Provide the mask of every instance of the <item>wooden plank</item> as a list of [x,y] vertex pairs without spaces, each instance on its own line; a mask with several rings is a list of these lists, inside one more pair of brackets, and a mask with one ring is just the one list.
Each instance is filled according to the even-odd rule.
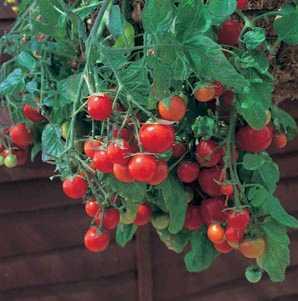
[[293,154],[288,154],[284,156],[282,156],[274,157],[274,161],[279,165],[281,176],[281,178],[291,178],[298,177],[298,167],[297,169],[298,163],[298,153],[291,153]]
[[136,249],[137,271],[138,295],[140,301],[153,301],[153,278],[152,271],[151,248],[152,248],[151,241],[151,230],[149,225],[139,228],[136,234]]
[[83,247],[72,248],[64,250],[60,249],[52,253],[32,256],[21,256],[14,258],[5,260],[1,260],[0,276],[1,290],[4,292],[12,289],[59,284],[66,284],[69,282],[77,282],[85,280],[92,280],[128,271],[135,271],[135,248],[134,244],[130,244],[124,249],[120,248],[113,243],[106,252],[94,254],[88,251]]
[[119,301],[137,301],[136,291],[137,292],[136,286],[135,273],[133,272],[124,272],[113,276],[97,278],[93,280],[88,280],[77,282],[71,282],[63,284],[48,285],[28,288],[11,290],[0,294],[1,300],[18,301],[63,301],[96,301],[100,300]]

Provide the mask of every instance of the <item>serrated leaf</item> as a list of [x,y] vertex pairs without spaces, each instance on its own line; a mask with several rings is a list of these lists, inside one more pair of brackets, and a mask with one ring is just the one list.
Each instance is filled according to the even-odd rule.
[[257,260],[258,265],[267,272],[270,278],[274,282],[279,282],[284,281],[285,277],[285,272],[290,262],[289,253],[289,239],[287,233],[287,228],[284,226],[271,219],[269,219],[266,223],[261,226],[263,231],[264,231],[266,243],[266,249],[264,254],[259,258]]
[[189,272],[200,272],[210,267],[213,262],[218,255],[218,252],[214,248],[212,244],[208,238],[207,239],[206,230],[204,226],[198,231],[192,232],[191,241],[191,250],[185,255],[184,260],[186,267]]
[[129,241],[131,241],[133,237],[137,230],[137,226],[133,224],[126,225],[124,224],[120,224],[117,226],[115,239],[118,245],[122,246],[120,247],[125,247]]
[[266,203],[268,199],[272,198],[272,196],[265,188],[265,187],[259,184],[249,189],[248,192],[247,196],[252,206],[258,208],[262,207]]
[[261,154],[254,154],[246,153],[243,158],[243,167],[246,169],[251,171],[256,170],[262,167],[262,166],[265,162],[265,157]]
[[218,25],[224,21],[231,15],[235,12],[237,5],[237,0],[224,0],[226,1],[220,0],[212,0],[208,1],[208,9],[211,16],[214,24]]
[[165,244],[168,249],[177,253],[182,253],[189,241],[191,234],[189,231],[182,231],[177,234],[172,234],[167,230],[160,230],[162,231],[157,231],[157,235],[158,234],[161,241]]
[[184,189],[180,182],[177,181],[175,177],[171,176],[158,187],[160,188],[168,211],[170,216],[170,223],[168,229],[170,233],[175,234],[183,229],[186,211],[187,205],[187,194]]

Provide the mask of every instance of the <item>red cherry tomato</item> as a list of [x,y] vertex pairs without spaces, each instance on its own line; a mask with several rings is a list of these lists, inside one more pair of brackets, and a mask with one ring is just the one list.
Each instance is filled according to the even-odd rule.
[[162,161],[158,161],[157,166],[156,172],[155,173],[152,178],[148,183],[149,184],[155,186],[160,184],[166,180],[168,176],[169,171],[168,170],[168,165],[166,161],[160,160]]
[[95,152],[95,153],[93,157],[93,161],[92,161],[95,168],[97,170],[103,173],[112,173],[113,171],[113,165],[111,161],[109,160],[107,152],[103,150],[102,150]]
[[211,241],[214,243],[220,243],[224,241],[224,237],[225,233],[224,228],[219,224],[212,224],[208,226],[207,235],[210,241]]
[[95,218],[93,217],[98,216],[101,210],[102,209],[100,205],[95,199],[92,199],[88,201],[87,202],[85,205],[85,211],[88,216],[92,218]]
[[187,230],[194,231],[198,230],[201,226],[203,224],[202,219],[200,213],[200,208],[197,206],[189,206],[187,209],[186,215],[185,218],[184,226]]
[[234,189],[232,184],[223,184],[221,187],[221,193],[227,197],[229,198],[233,195]]
[[134,224],[141,226],[149,223],[151,219],[152,214],[152,210],[150,206],[148,204],[144,203],[138,206],[135,221],[134,219]]
[[224,241],[217,243],[213,243],[214,247],[219,253],[226,254],[230,253],[233,249],[226,241]]
[[84,240],[84,244],[87,249],[92,252],[102,252],[106,250],[109,245],[110,241],[110,235],[107,231],[102,232],[98,232],[96,227],[94,226],[89,228],[85,235]]
[[219,29],[218,34],[218,41],[220,44],[224,44],[234,46],[238,45],[240,37],[241,32],[243,27],[243,23],[237,20],[232,19],[224,22]]
[[223,210],[225,209],[225,204],[223,200],[221,199],[215,198],[213,198],[209,199],[204,199],[200,207],[201,216],[203,221],[206,225],[209,225],[215,223],[220,223],[224,222],[226,218],[226,214]]
[[121,138],[127,141],[130,140],[130,139],[133,135],[129,129],[125,128],[120,129],[116,128],[114,128],[112,134],[113,138],[119,139],[120,138]]
[[65,194],[67,196],[72,199],[79,199],[85,196],[86,193],[88,189],[88,185],[84,178],[78,175],[75,176],[71,178],[68,178],[63,181],[63,191]]
[[224,87],[221,82],[217,81],[215,81],[214,86],[215,91],[215,95],[216,97],[220,97],[224,92]]
[[113,164],[113,174],[118,181],[125,183],[130,183],[134,182],[134,180],[129,171],[128,166],[123,165],[119,164]]
[[216,167],[212,167],[214,168],[205,169],[201,170],[199,177],[199,183],[201,187],[202,190],[210,196],[214,197],[221,196],[222,194],[221,189],[222,183],[224,180],[224,174],[222,170]]
[[108,230],[112,230],[116,228],[119,223],[120,219],[120,214],[118,209],[114,208],[109,208],[104,212],[103,223],[104,227]]
[[248,5],[248,0],[237,0],[237,7],[239,10],[243,10],[247,9]]
[[109,144],[107,151],[108,158],[111,162],[116,164],[127,165],[129,160],[129,157],[128,157],[131,152],[130,146],[127,141],[126,141],[122,139],[119,139]]
[[179,180],[184,183],[190,183],[194,182],[198,178],[200,170],[199,171],[199,167],[197,163],[189,161],[184,161],[179,164],[177,171],[177,175]]
[[141,127],[139,137],[140,135],[140,140],[143,146],[145,151],[155,153],[162,153],[167,151],[171,149],[174,142],[175,136],[174,131],[172,127],[168,125],[156,124],[145,124]]
[[19,147],[21,148],[25,148],[30,145],[32,144],[32,136],[30,131],[26,126],[24,123],[18,123],[10,128],[9,130],[9,134],[13,143]]
[[236,137],[236,140],[239,147],[242,151],[257,153],[265,150],[271,145],[273,136],[272,130],[269,126],[265,126],[263,129],[259,130],[254,129],[248,126],[247,126],[238,130]]
[[140,153],[139,153],[130,159],[128,166],[129,171],[131,175],[136,181],[143,182],[147,183],[151,181],[157,169],[157,161],[153,156]]
[[207,167],[212,167],[218,164],[221,160],[223,155],[223,151],[221,147],[216,143],[214,141],[210,140],[204,141],[206,140],[201,140],[197,146],[196,147],[196,159],[200,165],[200,166]]
[[24,117],[33,122],[39,122],[44,120],[45,118],[40,114],[40,110],[37,108],[35,108],[28,104],[24,104],[23,109],[23,113]]
[[98,95],[92,95],[88,97],[87,105],[87,109],[89,114],[92,119],[99,121],[103,121],[107,119],[111,116],[112,112],[112,108],[113,102],[110,96],[106,94],[102,94]]
[[172,149],[172,156],[175,158],[180,158],[187,150],[186,145],[182,143],[174,143]]
[[158,104],[158,111],[161,118],[166,120],[173,121],[180,121],[185,116],[186,112],[186,104],[183,98],[179,96],[172,96],[170,99],[169,105],[167,105],[162,101],[161,100]]
[[250,214],[248,210],[246,209],[243,210],[239,212],[235,211],[232,211],[227,213],[227,222],[228,226],[233,228],[241,230],[245,230],[247,227],[250,221]]
[[283,133],[279,133],[281,134],[275,134],[273,138],[273,143],[276,148],[281,149],[285,148],[287,145],[288,141],[287,136]]
[[84,144],[84,152],[87,157],[92,158],[93,158],[94,155],[96,151],[99,151],[99,147],[102,145],[101,141],[93,139],[88,139],[90,140],[86,140]]
[[233,247],[238,247],[241,240],[243,239],[244,233],[242,230],[236,229],[232,227],[228,226],[226,229],[225,233],[225,237],[229,244]]

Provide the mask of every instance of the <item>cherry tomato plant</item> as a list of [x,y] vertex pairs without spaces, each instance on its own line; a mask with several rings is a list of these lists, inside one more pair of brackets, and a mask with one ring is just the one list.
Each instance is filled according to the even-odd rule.
[[[185,265],[190,272],[197,272],[207,269],[219,255],[234,252],[254,260],[256,267],[247,269],[246,276],[252,283],[259,280],[265,271],[272,281],[283,281],[289,261],[289,239],[287,233],[290,228],[298,228],[298,220],[287,213],[275,195],[280,176],[278,167],[267,152],[271,144],[280,149],[296,136],[297,130],[295,120],[271,100],[275,80],[270,70],[280,44],[298,45],[298,30],[287,30],[298,27],[298,1],[290,1],[278,10],[253,16],[246,14],[248,1],[232,0],[153,0],[139,1],[137,10],[134,1],[45,0],[41,1],[22,0],[19,7],[20,14],[11,31],[0,39],[0,51],[10,58],[1,66],[0,81],[0,98],[10,115],[13,125],[1,127],[0,144],[0,161],[2,168],[23,165],[30,152],[32,161],[39,152],[43,161],[55,164],[57,176],[61,178],[63,191],[73,202],[84,201],[86,214],[91,220],[83,240],[87,249],[93,252],[107,251],[114,230],[116,242],[123,247],[132,239],[138,228],[151,222],[162,242],[172,251],[184,254]],[[276,35],[275,40],[267,38],[266,30],[259,25],[262,19],[268,20]]]

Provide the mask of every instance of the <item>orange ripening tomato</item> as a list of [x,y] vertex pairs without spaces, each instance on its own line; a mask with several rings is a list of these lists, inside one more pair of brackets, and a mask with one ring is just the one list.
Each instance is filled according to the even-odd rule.
[[207,235],[210,241],[211,241],[214,243],[219,243],[223,241],[224,241],[225,233],[224,229],[221,225],[217,223],[218,224],[213,224],[209,225],[207,232]]
[[214,86],[212,84],[211,86],[207,86],[198,88],[194,91],[194,95],[197,101],[202,102],[208,102],[212,100],[216,97],[216,91]]
[[251,240],[247,239],[241,242],[239,248],[239,249],[243,256],[252,259],[254,259],[259,257],[262,256],[266,248],[266,243],[264,239],[262,238],[257,238],[259,239],[255,239]]
[[186,112],[186,104],[184,100],[179,96],[172,96],[170,99],[169,105],[165,104],[165,102],[161,100],[158,104],[158,111],[161,118],[166,120],[173,121],[180,121],[185,116]]

